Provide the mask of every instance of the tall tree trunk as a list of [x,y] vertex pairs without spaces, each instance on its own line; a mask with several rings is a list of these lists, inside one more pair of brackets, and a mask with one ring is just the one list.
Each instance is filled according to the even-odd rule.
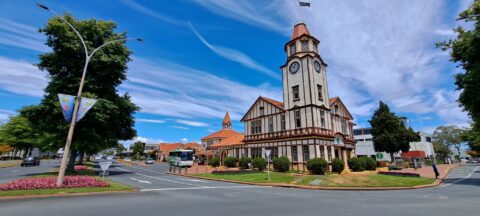
[[23,152],[23,158],[26,158],[27,157],[28,149],[24,149]]
[[395,164],[394,155],[394,154],[392,151],[390,154],[391,159],[391,163],[394,164]]
[[77,155],[77,151],[74,149],[72,149],[70,153],[69,159],[66,171],[69,173],[75,172],[74,171],[75,160]]
[[78,164],[83,165],[84,163],[83,164],[85,153],[86,152],[82,151],[79,153],[79,160]]
[[86,161],[88,162],[92,161],[90,159],[91,155],[92,154],[87,154]]

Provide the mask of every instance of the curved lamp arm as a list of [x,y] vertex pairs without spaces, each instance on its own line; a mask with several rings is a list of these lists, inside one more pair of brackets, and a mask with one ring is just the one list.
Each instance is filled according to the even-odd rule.
[[131,40],[136,40],[142,42],[143,42],[143,39],[139,38],[126,38],[124,39],[118,39],[107,42],[98,47],[94,49],[88,57],[91,58],[94,54],[94,53],[100,49],[105,46],[113,43],[126,41]]

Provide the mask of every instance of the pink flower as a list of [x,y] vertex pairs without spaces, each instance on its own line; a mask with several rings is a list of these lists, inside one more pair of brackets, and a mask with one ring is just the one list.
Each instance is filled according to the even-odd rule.
[[[43,189],[49,189],[56,188],[56,176],[51,177],[29,178],[15,180],[11,182],[3,184],[0,184],[0,191],[17,190]],[[96,187],[108,187],[110,186],[108,182],[89,176],[65,176],[64,181],[62,188],[75,188]]]

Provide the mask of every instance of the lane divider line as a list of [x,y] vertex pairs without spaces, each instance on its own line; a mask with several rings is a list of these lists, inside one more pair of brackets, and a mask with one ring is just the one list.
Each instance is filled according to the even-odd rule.
[[258,187],[264,188],[269,187],[271,186],[260,186],[247,185],[243,186],[226,186],[212,187],[208,186],[202,187],[197,187],[179,188],[161,188],[149,189],[145,189],[139,190],[143,192],[152,191],[164,191],[183,190],[190,190],[209,189],[226,189],[245,188],[260,188]]

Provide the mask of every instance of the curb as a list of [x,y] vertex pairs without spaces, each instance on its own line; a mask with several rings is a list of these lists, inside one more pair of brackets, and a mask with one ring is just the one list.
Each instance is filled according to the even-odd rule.
[[61,193],[46,195],[27,195],[7,196],[0,196],[0,201],[9,200],[29,199],[40,198],[61,197],[67,197],[82,196],[97,195],[118,194],[124,194],[138,192],[140,191],[137,189],[132,189],[134,190],[118,191],[111,191],[95,192],[75,193]]
[[361,188],[357,187],[321,187],[300,185],[296,185],[280,183],[263,183],[245,182],[233,180],[219,179],[197,176],[173,173],[167,172],[167,174],[188,177],[207,180],[234,183],[250,185],[265,186],[279,187],[286,188],[292,188],[314,190],[326,190],[349,191],[374,191],[397,190],[408,190],[421,189],[435,187],[441,184],[452,168],[458,167],[458,165],[447,169],[444,176],[434,182],[430,184],[414,186],[410,187],[365,187]]

